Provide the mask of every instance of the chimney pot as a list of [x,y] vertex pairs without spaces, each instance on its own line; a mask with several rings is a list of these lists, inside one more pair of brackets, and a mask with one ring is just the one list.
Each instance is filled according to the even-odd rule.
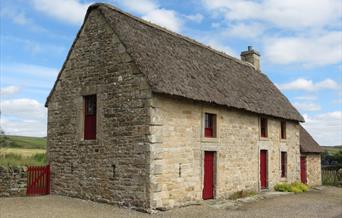
[[259,52],[255,51],[252,46],[248,46],[246,51],[241,52],[240,57],[241,55],[241,60],[249,63],[252,64],[257,71],[260,71],[260,56]]

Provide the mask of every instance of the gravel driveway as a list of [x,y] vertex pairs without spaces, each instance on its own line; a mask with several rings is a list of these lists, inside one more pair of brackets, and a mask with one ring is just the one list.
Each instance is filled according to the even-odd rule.
[[0,198],[0,218],[14,217],[53,218],[88,218],[93,217],[97,218],[118,217],[126,218],[131,217],[194,217],[198,218],[203,217],[293,217],[342,217],[342,188],[328,187],[323,187],[322,190],[315,190],[305,193],[290,195],[279,196],[245,204],[238,209],[217,209],[210,207],[206,204],[179,208],[151,215],[135,211],[114,206],[71,198],[53,195],[37,197]]

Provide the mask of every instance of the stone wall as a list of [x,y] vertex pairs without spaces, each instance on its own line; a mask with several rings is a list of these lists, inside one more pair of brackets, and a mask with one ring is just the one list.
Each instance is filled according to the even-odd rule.
[[[152,134],[151,155],[151,208],[169,208],[193,203],[202,200],[203,178],[203,163],[204,151],[216,151],[215,184],[214,191],[215,198],[227,198],[236,191],[245,190],[260,191],[259,180],[259,155],[260,149],[268,150],[268,186],[271,190],[275,184],[281,181],[288,182],[299,181],[299,159],[300,155],[299,146],[299,132],[298,123],[292,122],[287,122],[287,140],[280,140],[280,119],[268,118],[268,132],[269,136],[266,140],[259,137],[259,116],[254,114],[196,102],[157,95],[153,95],[151,114],[152,124],[150,130]],[[217,114],[217,138],[208,139],[203,137],[203,114],[206,112]],[[280,151],[286,151],[288,156],[287,177],[281,179],[280,162]]]
[[[81,30],[62,71],[60,78],[48,103],[48,142],[47,153],[52,172],[51,189],[52,193],[139,208],[149,208],[148,180],[149,164],[148,142],[149,138],[149,118],[148,114],[149,106],[150,90],[143,76],[137,68],[123,45],[102,16],[100,10],[93,10]],[[83,140],[83,96],[97,94],[97,133],[96,140]]]
[[27,172],[25,167],[6,167],[0,166],[0,197],[19,196],[25,196],[26,194],[27,178]]
[[306,158],[307,174],[307,184],[310,186],[318,186],[322,184],[321,179],[321,158],[320,154],[305,154]]

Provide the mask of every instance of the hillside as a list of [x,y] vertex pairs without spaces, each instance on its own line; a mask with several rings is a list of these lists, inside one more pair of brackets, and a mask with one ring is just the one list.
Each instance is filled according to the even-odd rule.
[[322,146],[320,147],[324,150],[322,151],[327,151],[329,153],[337,153],[338,151],[342,151],[342,145],[338,145],[340,146]]
[[14,148],[36,149],[46,149],[46,145],[47,143],[46,138],[42,137],[37,137],[19,136],[6,136],[7,140],[9,146],[5,146],[7,147]]

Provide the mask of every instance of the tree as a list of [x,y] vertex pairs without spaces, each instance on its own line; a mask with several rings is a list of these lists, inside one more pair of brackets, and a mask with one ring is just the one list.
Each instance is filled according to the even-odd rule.
[[7,136],[6,135],[3,129],[0,127],[0,148],[7,147],[11,144],[9,137]]

